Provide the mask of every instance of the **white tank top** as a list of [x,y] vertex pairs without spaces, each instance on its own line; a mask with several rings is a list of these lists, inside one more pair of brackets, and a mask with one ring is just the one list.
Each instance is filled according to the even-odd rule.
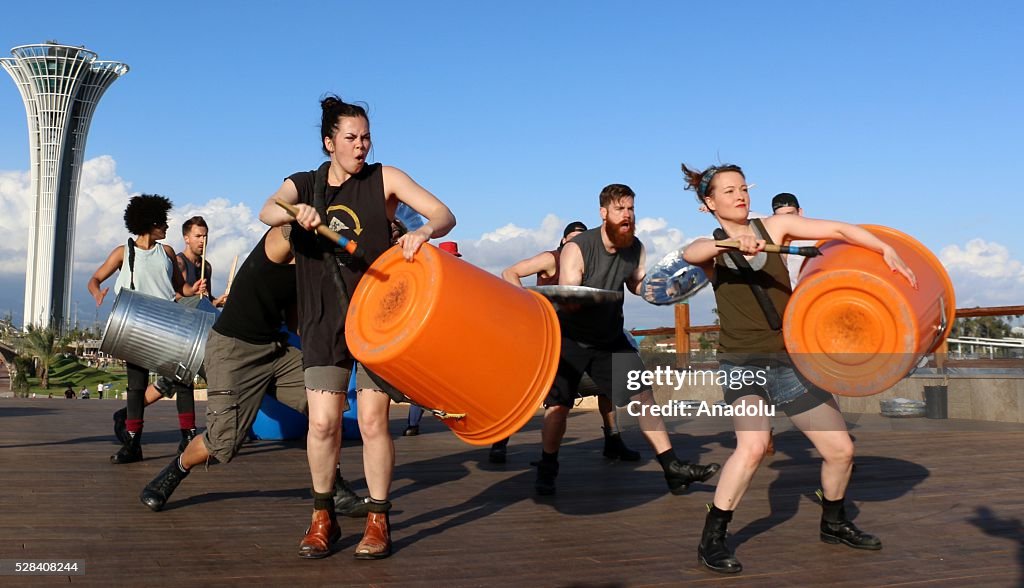
[[[168,300],[174,301],[174,290],[172,284],[172,278],[173,264],[163,248],[163,244],[158,242],[148,250],[144,250],[138,247],[134,247],[135,254],[134,263],[134,281],[135,291]],[[126,243],[123,262],[114,287],[115,296],[122,289],[131,289],[132,272],[129,267],[130,253]]]

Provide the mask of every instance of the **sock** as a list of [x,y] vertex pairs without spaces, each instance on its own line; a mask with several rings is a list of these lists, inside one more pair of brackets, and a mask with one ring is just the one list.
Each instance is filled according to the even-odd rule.
[[179,413],[178,416],[179,424],[179,428],[183,430],[190,430],[196,428],[195,423],[195,412],[190,412],[188,413]]
[[312,493],[314,500],[314,510],[328,510],[333,516],[334,512],[334,496],[333,492],[319,493],[312,489]]
[[142,430],[144,421],[141,419],[126,419],[126,427],[127,431],[133,435],[140,433]]
[[604,433],[604,437],[607,439],[618,435],[618,432],[612,430],[611,428],[607,427],[602,427],[602,429]]
[[550,453],[546,452],[542,450],[541,462],[553,463],[557,463],[558,459],[558,452]]
[[842,497],[836,500],[827,500],[822,495],[823,520],[830,523],[841,523],[845,518],[845,509],[844,507],[845,497]]
[[657,459],[660,464],[664,470],[668,470],[671,464],[678,461],[673,449],[670,448],[664,452],[657,454]]
[[183,474],[188,474],[190,470],[186,468],[182,465],[181,456],[179,456],[176,460],[177,467],[179,471]]

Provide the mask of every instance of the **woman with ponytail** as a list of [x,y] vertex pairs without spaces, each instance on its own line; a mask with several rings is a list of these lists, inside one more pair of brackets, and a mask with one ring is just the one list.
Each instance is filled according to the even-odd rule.
[[793,367],[785,348],[780,322],[791,293],[787,269],[779,256],[763,253],[766,243],[784,243],[792,239],[841,239],[879,253],[892,271],[900,273],[914,286],[917,279],[893,248],[863,228],[840,222],[811,219],[796,215],[778,215],[761,219],[749,219],[750,199],[744,172],[736,165],[713,166],[701,171],[682,166],[688,188],[696,192],[698,203],[713,215],[722,229],[715,237],[738,241],[739,253],[728,253],[711,239],[697,239],[684,249],[684,260],[703,269],[713,284],[721,327],[718,354],[721,371],[729,375],[723,388],[726,402],[733,406],[745,405],[748,409],[734,412],[752,416],[733,416],[738,445],[722,469],[713,502],[709,506],[698,552],[700,564],[719,573],[737,573],[743,568],[726,543],[726,527],[765,455],[770,439],[769,406],[780,408],[814,445],[822,457],[821,480],[822,515],[819,538],[826,543],[847,545],[857,549],[880,550],[881,540],[858,529],[845,513],[844,502],[853,464],[854,446],[834,397],[811,384]]
[[[307,446],[314,500],[312,521],[300,545],[299,556],[307,558],[325,558],[340,535],[333,499],[336,462],[339,456],[342,413],[347,409],[346,392],[354,362],[344,342],[345,317],[350,297],[369,265],[391,246],[391,226],[398,204],[403,202],[427,219],[427,224],[398,238],[397,243],[410,261],[425,241],[444,236],[456,225],[449,208],[396,167],[366,163],[372,146],[366,109],[330,95],[321,101],[320,144],[328,160],[315,171],[298,172],[288,177],[262,208],[259,219],[272,227],[290,223],[303,230],[292,231],[297,270],[299,323],[309,411]],[[356,549],[356,559],[377,559],[390,556],[389,495],[394,459],[393,443],[387,428],[390,400],[403,401],[403,396],[374,374],[360,368],[357,381],[360,431],[362,436],[364,468],[369,492],[367,522],[363,538]],[[312,231],[322,223],[342,235],[358,242],[365,255],[358,259]],[[275,200],[295,205],[297,212],[295,219],[275,204]]]

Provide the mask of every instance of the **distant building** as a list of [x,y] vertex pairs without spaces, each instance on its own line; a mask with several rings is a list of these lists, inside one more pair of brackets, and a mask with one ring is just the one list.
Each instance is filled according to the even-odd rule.
[[126,64],[99,60],[97,54],[82,47],[74,47],[48,42],[43,44],[18,46],[11,50],[12,58],[0,58],[0,64],[14,79],[24,102],[28,124],[31,180],[33,195],[29,231],[24,308],[24,325],[52,326],[63,330],[70,316],[70,298],[77,197],[86,141],[92,117],[99,100],[109,86],[129,69]]

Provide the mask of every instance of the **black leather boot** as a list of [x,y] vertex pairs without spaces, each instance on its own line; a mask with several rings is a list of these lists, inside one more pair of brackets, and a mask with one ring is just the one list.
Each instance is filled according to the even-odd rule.
[[737,573],[742,571],[742,564],[737,560],[727,544],[727,525],[732,519],[733,511],[723,511],[710,504],[698,551],[699,562],[705,567],[712,571],[719,573]]
[[137,462],[143,460],[143,456],[141,448],[141,442],[142,430],[136,433],[126,432],[127,438],[123,445],[116,454],[110,457],[111,464],[121,464]]
[[553,495],[556,491],[555,481],[559,470],[559,464],[557,459],[546,459],[542,457],[541,461],[538,464],[538,469],[535,484],[535,490],[538,495]]
[[869,550],[882,550],[882,543],[877,537],[863,532],[851,521],[847,519],[844,504],[844,497],[833,501],[824,499],[823,495],[820,495],[822,502],[823,514],[820,526],[820,537],[823,542],[833,544],[844,544],[853,548]]
[[188,476],[189,472],[182,472],[178,464],[179,459],[175,458],[151,481],[147,484],[140,495],[141,502],[154,511],[160,511],[182,480]]
[[712,463],[705,466],[675,460],[664,468],[664,474],[671,493],[677,495],[683,494],[689,485],[694,482],[703,482],[711,478],[719,471],[721,466],[716,463]]
[[507,447],[509,442],[509,438],[493,443],[489,451],[488,462],[496,464],[504,464],[507,460]]
[[340,471],[336,471],[335,489],[333,498],[335,506],[335,514],[355,518],[365,518],[369,511],[369,498],[360,497],[357,493],[353,491],[347,482],[341,475]]
[[603,456],[609,459],[616,459],[629,462],[639,461],[640,457],[639,452],[629,449],[624,443],[619,432],[612,433],[610,429],[603,427],[604,433],[604,445]]
[[185,450],[197,434],[197,428],[192,428],[190,429],[180,429],[181,437],[182,437],[178,447],[177,454],[180,456]]
[[120,444],[125,444],[128,438],[126,425],[127,413],[127,408],[121,408],[113,413],[113,428],[115,436]]

